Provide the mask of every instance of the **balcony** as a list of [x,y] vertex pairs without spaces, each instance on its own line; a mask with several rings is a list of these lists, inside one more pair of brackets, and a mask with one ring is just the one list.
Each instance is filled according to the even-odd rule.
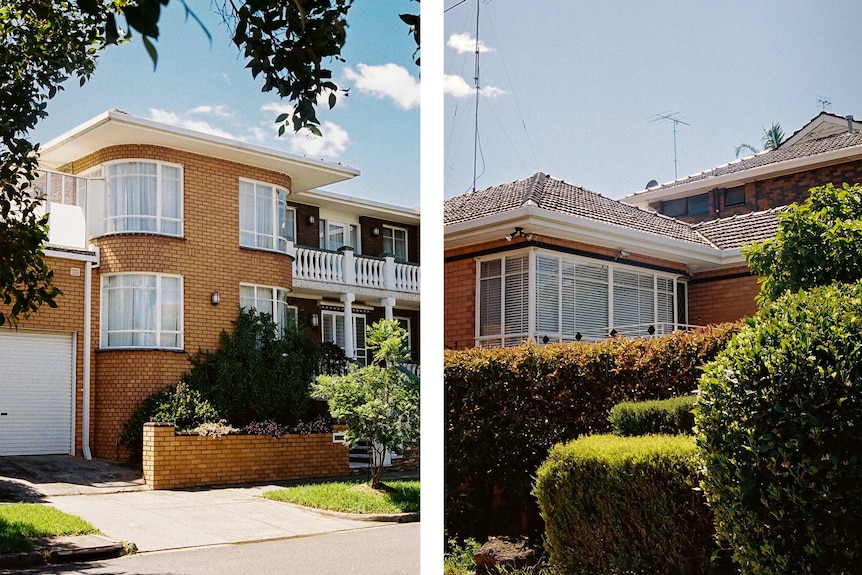
[[49,246],[84,250],[88,248],[86,221],[86,212],[88,180],[61,173],[40,170],[31,186],[33,196],[44,200],[38,211],[49,215]]
[[367,291],[396,292],[416,295],[420,294],[420,269],[418,265],[398,262],[391,256],[381,257],[355,256],[352,249],[346,248],[336,252],[305,248],[297,248],[293,271],[293,275],[295,286],[302,282],[311,282],[317,284],[334,284],[340,286],[349,286]]

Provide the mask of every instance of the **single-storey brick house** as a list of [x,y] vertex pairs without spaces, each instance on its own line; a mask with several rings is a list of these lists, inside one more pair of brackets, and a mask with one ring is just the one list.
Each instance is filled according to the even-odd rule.
[[445,305],[444,344],[450,348],[516,345],[529,338],[538,342],[596,340],[615,334],[634,336],[659,335],[682,327],[732,321],[754,313],[759,286],[741,256],[741,245],[773,237],[777,229],[776,214],[785,206],[805,199],[811,186],[862,182],[862,125],[852,119],[822,112],[777,148],[665,184],[649,188],[617,201],[544,174],[451,198],[444,205]]
[[341,195],[319,189],[359,175],[355,169],[109,111],[44,145],[40,160],[44,172],[36,185],[45,196],[51,234],[46,256],[62,294],[55,309],[43,308],[13,329],[0,328],[0,391],[4,413],[0,420],[0,455],[65,453],[119,460],[126,455],[116,443],[124,423],[139,400],[178,381],[189,366],[189,353],[217,347],[220,331],[229,330],[242,306],[270,313],[280,326],[294,321],[313,337],[341,345],[348,356],[366,362],[365,327],[382,318],[396,318],[409,330],[414,362],[419,362],[419,211]]

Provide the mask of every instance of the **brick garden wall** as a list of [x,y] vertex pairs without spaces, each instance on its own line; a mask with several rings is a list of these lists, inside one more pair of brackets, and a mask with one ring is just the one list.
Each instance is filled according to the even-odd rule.
[[144,428],[143,449],[143,470],[146,483],[153,489],[168,489],[315,478],[344,476],[349,474],[348,447],[342,443],[333,443],[332,434],[291,435],[279,438],[263,435],[231,435],[219,437],[208,437],[192,435],[176,435],[173,425],[158,423],[147,423]]

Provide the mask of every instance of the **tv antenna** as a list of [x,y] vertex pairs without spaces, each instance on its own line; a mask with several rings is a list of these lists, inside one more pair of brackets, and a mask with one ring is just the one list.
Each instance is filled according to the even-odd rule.
[[664,121],[673,123],[673,135],[674,157],[674,179],[678,179],[677,160],[677,147],[676,136],[678,123],[683,125],[690,126],[688,123],[678,118],[680,112],[667,112],[663,113],[657,114],[650,121]]
[[817,95],[817,99],[818,102],[821,106],[821,111],[825,111],[827,107],[831,108],[832,106],[832,102],[826,97]]
[[476,24],[475,47],[474,81],[475,83],[475,100],[474,133],[473,175],[472,192],[476,191],[477,172],[479,137],[479,126],[478,122],[480,93],[479,71],[480,57],[479,24],[480,8],[480,2],[477,0],[476,7]]

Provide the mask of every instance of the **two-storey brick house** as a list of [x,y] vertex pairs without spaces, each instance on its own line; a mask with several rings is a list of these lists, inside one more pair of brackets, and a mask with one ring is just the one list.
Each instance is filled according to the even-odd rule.
[[398,318],[409,330],[418,363],[419,294],[418,211],[344,196],[319,189],[359,175],[356,169],[141,119],[111,110],[44,145],[40,161],[45,172],[38,183],[50,212],[50,240],[46,254],[62,294],[55,309],[44,308],[18,324],[17,330],[0,329],[0,404],[0,454],[68,453],[123,458],[117,439],[124,422],[140,399],[168,385],[175,384],[189,367],[188,354],[216,347],[221,330],[229,329],[242,306],[270,313],[277,323],[296,322],[309,336],[339,343],[349,356],[365,362],[364,327],[380,317]]

